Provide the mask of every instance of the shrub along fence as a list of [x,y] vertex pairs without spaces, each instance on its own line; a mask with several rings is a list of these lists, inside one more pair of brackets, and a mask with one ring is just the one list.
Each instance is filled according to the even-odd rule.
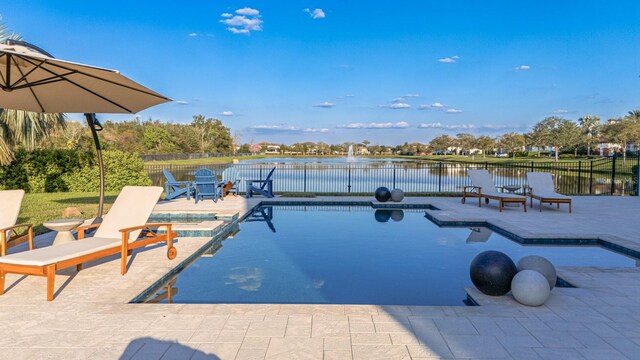
[[[0,189],[23,189],[28,192],[64,192],[68,191],[85,192],[96,192],[99,188],[99,171],[96,164],[95,153],[70,150],[49,149],[31,151],[19,150],[14,161],[10,165],[0,166]],[[105,168],[106,191],[120,191],[124,185],[151,185],[151,181],[138,154],[119,151],[104,151],[103,156]]]
[[[165,180],[162,174],[163,169],[169,169],[178,180],[192,180],[195,171],[203,167],[215,171],[219,176],[227,168],[233,166],[238,170],[239,178],[243,180],[264,178],[273,166],[277,167],[273,177],[275,191],[279,193],[299,192],[324,194],[372,193],[378,187],[400,188],[409,193],[454,193],[461,192],[461,186],[470,184],[467,174],[468,169],[488,169],[497,185],[526,185],[526,172],[533,171],[549,172],[555,175],[556,186],[561,193],[569,195],[637,195],[637,182],[638,158],[611,158],[606,159],[565,162],[542,162],[526,161],[522,162],[470,163],[443,161],[407,161],[329,164],[325,163],[268,163],[224,165],[144,165],[154,185],[163,185]],[[245,189],[245,182],[241,180],[240,189],[242,193]]]

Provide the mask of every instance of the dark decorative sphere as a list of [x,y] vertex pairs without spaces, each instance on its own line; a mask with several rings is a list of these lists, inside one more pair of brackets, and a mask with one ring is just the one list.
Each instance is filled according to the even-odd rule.
[[376,200],[380,202],[384,202],[388,201],[391,197],[391,193],[389,189],[385,187],[379,187],[375,192],[375,196]]
[[397,222],[402,221],[404,217],[404,213],[403,210],[392,210],[391,213],[391,219]]
[[381,209],[377,209],[374,214],[376,221],[381,222],[388,222],[392,215],[392,211],[391,210]]
[[477,255],[472,261],[470,265],[470,272],[471,280],[478,290],[487,295],[496,296],[501,296],[507,294],[511,289],[511,282],[517,272],[516,264],[504,253],[497,251],[486,251]]

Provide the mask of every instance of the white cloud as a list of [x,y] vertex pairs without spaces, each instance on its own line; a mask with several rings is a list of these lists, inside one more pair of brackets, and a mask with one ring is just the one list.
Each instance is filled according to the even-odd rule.
[[224,116],[232,116],[235,114],[231,111],[226,110],[228,111],[223,111],[219,113],[219,115]]
[[475,125],[473,124],[445,124],[438,122],[433,123],[422,123],[418,125],[418,128],[425,129],[439,129],[456,131],[465,130],[475,130],[491,132],[496,131],[515,130],[519,130],[526,129],[528,126],[520,125],[514,125],[492,124]]
[[565,109],[557,109],[553,111],[553,114],[566,114],[570,113],[570,111]]
[[196,37],[198,34],[194,32],[190,33],[187,35],[190,37]]
[[513,70],[518,71],[529,70],[530,68],[530,66],[528,65],[521,65],[517,67]]
[[238,9],[234,12],[239,15],[251,16],[256,17],[254,16],[259,16],[259,11],[255,9],[247,7],[239,9]]
[[420,128],[425,128],[446,129],[452,130],[467,129],[472,129],[476,128],[476,126],[472,124],[443,124],[439,122],[435,122],[437,123],[422,123],[417,127]]
[[335,106],[335,104],[330,102],[321,102],[323,103],[315,104],[314,107],[328,108],[332,108],[331,107]]
[[403,109],[410,108],[411,106],[411,105],[406,103],[400,102],[396,102],[388,105],[380,105],[380,107],[382,107],[392,109]]
[[454,56],[442,58],[438,59],[438,62],[445,63],[456,63],[456,62],[460,57],[456,55],[454,55]]
[[439,102],[434,102],[434,103],[429,105],[425,104],[419,106],[418,109],[421,110],[433,109],[440,110],[447,108],[447,105],[443,104]]
[[340,125],[336,126],[337,128],[348,129],[403,129],[408,127],[410,125],[406,122],[398,122],[394,123],[388,122],[386,123],[353,123],[344,125]]
[[189,103],[188,101],[180,100],[176,100],[175,103],[179,105],[188,105]]
[[223,13],[220,22],[227,25],[227,30],[235,34],[250,34],[251,31],[262,31],[263,19],[262,21],[258,10],[246,7],[235,11],[237,15],[233,15],[228,13]]
[[316,19],[322,19],[326,17],[326,16],[325,12],[321,9],[317,8],[313,10],[309,9],[310,8],[305,8],[304,11],[309,14],[311,18]]
[[325,133],[329,132],[329,129],[327,128],[307,128],[303,129],[303,132],[308,133]]
[[446,108],[445,113],[455,114],[453,113],[462,113],[463,111],[458,109],[450,108],[448,109],[447,110]]
[[259,133],[283,133],[287,134],[314,133],[328,133],[330,129],[326,128],[301,128],[296,126],[286,125],[256,125],[249,128],[252,130]]

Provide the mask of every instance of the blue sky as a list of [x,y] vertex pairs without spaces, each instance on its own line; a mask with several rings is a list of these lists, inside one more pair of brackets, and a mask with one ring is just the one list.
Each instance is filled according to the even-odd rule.
[[[140,112],[139,117],[187,123],[195,113],[219,118],[246,142],[266,140],[281,143],[304,141],[340,142],[369,140],[381,144],[397,144],[406,141],[427,142],[437,134],[465,132],[495,135],[508,131],[520,131],[549,115],[559,115],[574,120],[585,114],[595,114],[607,119],[640,107],[640,1],[548,1],[526,2],[502,1],[411,1],[389,2],[355,1],[167,1],[29,1],[4,2],[0,7],[0,13],[9,27],[59,58],[120,70],[124,74],[176,101]],[[132,117],[103,114],[100,119],[127,119]]]

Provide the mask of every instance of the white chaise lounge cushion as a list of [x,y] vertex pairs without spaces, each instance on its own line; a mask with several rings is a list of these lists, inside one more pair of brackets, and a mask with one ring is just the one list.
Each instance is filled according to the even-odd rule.
[[550,199],[570,199],[570,197],[560,194],[555,191],[555,185],[553,181],[552,174],[544,172],[528,172],[526,173],[528,185],[531,189],[533,197],[537,198]]
[[94,237],[57,245],[40,248],[28,251],[20,252],[8,255],[0,258],[0,263],[39,266],[44,266],[56,263],[62,261],[97,252],[108,248],[119,247],[121,240],[110,238],[98,238]]
[[0,192],[0,229],[12,226],[16,224],[17,220],[20,210],[22,201],[25,193],[24,190],[4,190]]
[[519,195],[502,193],[497,191],[496,187],[488,170],[480,169],[482,170],[468,170],[468,175],[470,178],[473,186],[476,186],[481,188],[480,192],[484,195],[489,195],[494,197],[511,198],[517,198],[522,197]]
[[[150,186],[125,186],[120,193],[95,234],[95,237],[102,238],[114,238],[120,240],[121,236],[120,229],[143,225],[146,223],[162,193],[163,188]],[[130,242],[134,241],[142,230],[131,232]]]

